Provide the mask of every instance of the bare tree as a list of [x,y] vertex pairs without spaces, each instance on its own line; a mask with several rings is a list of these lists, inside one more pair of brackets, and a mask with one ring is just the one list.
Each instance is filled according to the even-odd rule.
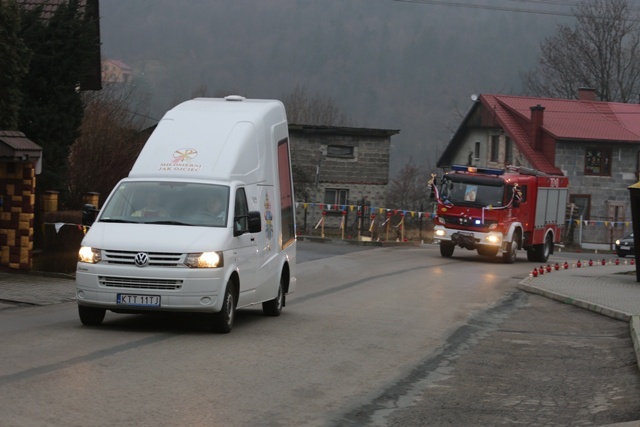
[[537,96],[547,96],[571,99],[576,98],[579,87],[588,87],[596,90],[597,96],[604,101],[628,102],[640,92],[640,16],[637,11],[631,8],[629,0],[584,0],[574,10],[577,23],[574,28],[564,25],[560,25],[556,34],[542,42],[538,67],[524,75],[524,82],[527,90]]
[[427,183],[429,178],[427,171],[422,170],[410,160],[390,183],[387,190],[386,203],[388,207],[401,209],[418,211],[427,207],[430,201],[430,189]]
[[347,120],[345,116],[332,98],[324,96],[316,96],[310,97],[307,92],[306,88],[298,84],[290,94],[286,95],[283,99],[287,113],[289,123],[304,125],[337,126],[347,126]]
[[99,192],[103,201],[119,180],[127,175],[149,134],[141,131],[143,118],[129,111],[131,92],[114,87],[106,87],[100,92],[84,94],[85,112],[80,131],[80,135],[71,147],[68,164],[67,177],[69,191],[74,205],[78,206],[82,195],[88,192]]

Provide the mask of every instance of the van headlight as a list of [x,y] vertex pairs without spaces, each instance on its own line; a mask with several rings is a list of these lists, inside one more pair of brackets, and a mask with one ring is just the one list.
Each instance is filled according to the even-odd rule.
[[101,261],[101,250],[87,246],[82,246],[79,251],[78,256],[78,261],[91,264],[95,264]]
[[184,263],[187,267],[194,268],[218,268],[223,267],[223,256],[222,252],[217,252],[211,251],[213,252],[188,253],[185,259]]

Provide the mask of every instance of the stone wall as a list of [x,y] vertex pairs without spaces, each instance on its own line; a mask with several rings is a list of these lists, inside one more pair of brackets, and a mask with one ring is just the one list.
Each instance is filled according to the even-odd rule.
[[31,269],[32,264],[35,200],[35,171],[31,163],[0,163],[0,189],[2,196],[2,205],[0,209],[0,266],[5,266],[13,269],[26,270]]

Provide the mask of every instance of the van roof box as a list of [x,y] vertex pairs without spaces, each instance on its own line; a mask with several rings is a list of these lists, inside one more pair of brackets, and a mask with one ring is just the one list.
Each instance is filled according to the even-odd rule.
[[[280,101],[249,99],[235,95],[224,98],[196,98],[182,103],[167,112],[160,121],[145,145],[129,174],[130,178],[177,178],[219,180],[225,181],[236,179],[240,179],[246,182],[262,182],[268,180],[275,165],[275,153],[268,149],[273,145],[263,143],[274,138],[278,140],[289,137],[284,106]],[[266,166],[260,163],[267,162]]]

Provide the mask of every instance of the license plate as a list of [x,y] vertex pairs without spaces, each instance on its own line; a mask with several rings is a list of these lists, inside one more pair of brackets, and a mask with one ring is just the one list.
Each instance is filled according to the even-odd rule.
[[463,231],[459,232],[459,235],[464,236],[472,237],[475,235],[471,232],[461,232]]
[[121,294],[120,294],[117,294],[117,304],[122,305],[130,306],[147,307],[160,307],[160,296],[148,295]]

